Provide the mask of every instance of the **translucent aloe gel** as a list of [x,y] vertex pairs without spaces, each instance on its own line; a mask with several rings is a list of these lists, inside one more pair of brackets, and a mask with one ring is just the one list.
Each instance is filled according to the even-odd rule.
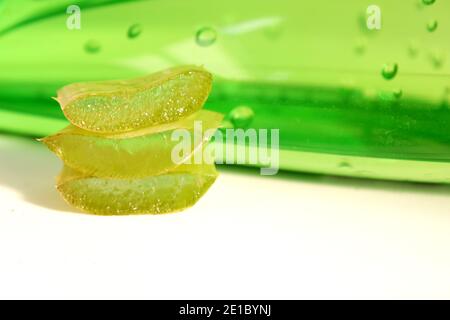
[[[57,133],[40,140],[64,162],[64,168],[57,181],[56,187],[66,202],[87,213],[104,215],[157,214],[179,211],[194,205],[210,187],[217,177],[214,162],[200,163],[195,162],[199,152],[206,150],[211,137],[220,125],[223,115],[217,112],[201,110],[210,92],[212,76],[205,70],[197,67],[185,66],[159,72],[135,79],[71,84],[59,90],[57,100],[70,125]],[[198,122],[209,132],[197,139]],[[174,142],[172,136],[187,136],[183,142]]]
[[[311,1],[249,1],[163,0],[141,1],[15,1],[0,1],[0,127],[5,131],[37,136],[47,135],[67,125],[57,103],[51,100],[58,88],[73,82],[132,78],[170,67],[189,64],[202,65],[214,74],[213,89],[205,108],[224,113],[230,125],[246,129],[280,129],[280,168],[284,169],[363,177],[431,182],[450,182],[450,52],[448,15],[450,4],[447,0],[428,4],[419,0],[403,1],[378,0],[382,28],[370,30],[368,24],[367,3],[356,0],[342,2],[321,0]],[[70,30],[67,25],[67,6],[77,3],[81,9],[80,29]]]

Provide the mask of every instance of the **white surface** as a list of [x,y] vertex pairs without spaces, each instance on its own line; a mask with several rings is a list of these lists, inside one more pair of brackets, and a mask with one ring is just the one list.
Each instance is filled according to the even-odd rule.
[[430,186],[292,174],[285,174],[272,178],[258,176],[256,171],[222,169],[222,175],[202,200],[193,208],[179,214],[158,216],[101,217],[72,213],[53,188],[54,177],[60,168],[59,161],[40,144],[19,138],[0,137],[0,298],[209,298],[239,299],[280,298],[450,298],[450,186]]

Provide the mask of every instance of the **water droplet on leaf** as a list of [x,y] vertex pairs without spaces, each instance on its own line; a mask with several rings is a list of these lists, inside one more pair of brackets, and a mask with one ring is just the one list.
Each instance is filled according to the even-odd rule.
[[440,50],[435,50],[430,53],[430,60],[434,68],[435,67],[437,69],[441,68],[444,63],[445,57],[444,53]]
[[385,64],[382,69],[382,73],[381,73],[384,79],[389,80],[393,79],[396,75],[398,71],[398,65],[395,63],[391,64]]
[[217,34],[216,30],[210,27],[206,27],[199,29],[196,34],[196,42],[199,46],[206,47],[211,45],[215,42],[217,38]]
[[399,99],[403,95],[403,91],[400,89],[394,89],[392,92],[395,98]]
[[437,20],[433,19],[434,20],[430,20],[427,24],[427,29],[429,32],[433,32],[437,29],[438,25],[438,24]]
[[95,40],[90,40],[86,42],[84,48],[86,52],[94,54],[99,52],[101,48],[101,46],[99,42]]
[[134,24],[129,27],[127,34],[128,38],[133,39],[137,37],[141,34],[142,30],[142,28],[140,24]]
[[234,126],[235,127],[240,128],[244,128],[248,127],[251,123],[254,117],[254,112],[250,107],[246,106],[239,106],[235,108],[229,113],[230,122],[231,121]]

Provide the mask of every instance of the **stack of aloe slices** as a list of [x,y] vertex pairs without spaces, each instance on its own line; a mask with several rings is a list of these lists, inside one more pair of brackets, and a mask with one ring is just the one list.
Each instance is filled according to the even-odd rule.
[[[191,206],[208,190],[217,177],[217,172],[213,164],[200,163],[194,164],[193,158],[195,153],[204,149],[212,135],[206,135],[197,140],[194,134],[197,124],[201,125],[202,132],[212,132],[219,127],[222,118],[221,114],[201,109],[211,91],[212,75],[200,67],[186,66],[170,69],[140,78],[122,81],[110,81],[72,84],[60,89],[57,99],[71,125],[59,132],[42,140],[64,163],[64,168],[57,180],[57,188],[68,203],[86,212],[103,215],[156,214],[178,211]],[[191,136],[190,152],[186,152],[176,162],[173,158],[173,150],[180,141],[171,140],[173,132],[181,128]]]

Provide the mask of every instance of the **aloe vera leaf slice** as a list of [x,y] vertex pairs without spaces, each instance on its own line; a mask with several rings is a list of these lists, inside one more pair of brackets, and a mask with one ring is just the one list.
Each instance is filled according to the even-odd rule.
[[[188,161],[196,150],[206,144],[210,138],[210,134],[204,134],[210,132],[219,127],[223,116],[219,113],[204,110],[200,110],[193,114],[176,122],[146,129],[136,132],[112,135],[94,134],[71,125],[57,134],[41,139],[43,143],[69,166],[87,175],[99,177],[116,178],[139,178],[171,171],[181,163]],[[183,129],[190,135],[187,148],[188,152],[182,153],[176,163],[172,158],[172,152],[177,144],[181,143],[181,139],[172,141],[172,132]],[[195,132],[200,127],[203,132]],[[197,133],[199,138],[193,137]]]
[[206,192],[216,179],[218,174],[213,165],[184,165],[169,173],[138,179],[114,179],[91,177],[65,166],[57,181],[57,188],[65,200],[71,205],[85,212],[100,215],[160,214],[180,211],[194,205]]
[[143,77],[127,80],[113,80],[109,81],[77,83],[66,86],[59,90],[56,100],[60,103],[62,110],[69,121],[76,126],[89,131],[108,133],[127,132],[165,123],[173,122],[191,114],[200,109],[204,104],[210,92],[212,84],[212,75],[203,68],[194,66],[183,66],[162,71]]

